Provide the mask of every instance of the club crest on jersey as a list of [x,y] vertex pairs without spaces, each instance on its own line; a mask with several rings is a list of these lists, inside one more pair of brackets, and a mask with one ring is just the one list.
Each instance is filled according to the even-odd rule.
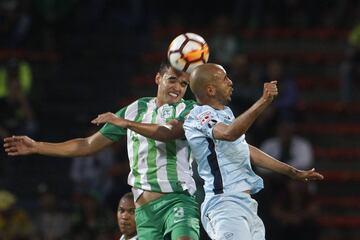
[[173,115],[173,111],[174,111],[173,107],[168,105],[164,105],[160,110],[161,111],[160,113],[160,117],[163,119],[167,119],[172,117]]
[[211,119],[211,112],[209,111],[205,112],[204,112],[198,115],[197,118],[199,121],[201,125],[203,125],[210,121]]

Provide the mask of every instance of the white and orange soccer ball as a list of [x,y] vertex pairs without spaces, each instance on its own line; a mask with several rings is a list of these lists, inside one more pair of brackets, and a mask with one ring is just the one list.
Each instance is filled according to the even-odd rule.
[[180,71],[184,71],[189,73],[197,66],[201,64],[207,63],[209,56],[209,49],[207,44],[203,37],[197,34],[193,33],[185,33],[176,37],[171,43],[168,49],[168,59],[171,65],[176,69]]

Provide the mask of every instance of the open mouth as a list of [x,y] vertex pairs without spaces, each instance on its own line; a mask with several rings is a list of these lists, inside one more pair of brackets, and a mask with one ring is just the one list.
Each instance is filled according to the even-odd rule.
[[178,94],[174,93],[170,93],[168,94],[172,97],[176,97],[174,98],[178,97]]

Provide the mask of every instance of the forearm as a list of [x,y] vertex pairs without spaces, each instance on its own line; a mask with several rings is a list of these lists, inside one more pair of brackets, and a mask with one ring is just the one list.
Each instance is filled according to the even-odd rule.
[[129,129],[145,137],[160,141],[167,141],[185,137],[184,136],[184,131],[182,127],[182,122],[175,119],[171,120],[163,125],[149,123],[145,123],[128,120],[122,117],[117,116],[111,112],[100,114],[100,115],[91,122],[98,125],[104,123],[109,123],[124,129]]
[[232,124],[231,124],[227,130],[230,136],[231,134],[234,140],[238,138],[245,133],[257,118],[260,114],[271,102],[270,100],[267,100],[263,98],[260,98],[257,102],[252,105],[249,109],[236,118]]
[[173,140],[179,138],[180,138],[184,135],[179,131],[175,129],[174,130],[174,126],[168,124],[164,125],[152,124],[140,123],[132,121],[128,121],[128,126],[127,128],[139,134],[152,139],[159,141],[168,141]]
[[259,149],[249,144],[249,148],[250,152],[251,162],[256,166],[270,170],[274,172],[282,174],[287,176],[291,178],[293,178],[299,170],[270,156]]
[[86,138],[77,138],[79,139],[75,139],[60,143],[38,142],[36,142],[35,147],[35,153],[43,155],[61,157],[73,157],[89,155],[93,153],[95,151],[91,151],[91,148],[89,147],[89,143]]

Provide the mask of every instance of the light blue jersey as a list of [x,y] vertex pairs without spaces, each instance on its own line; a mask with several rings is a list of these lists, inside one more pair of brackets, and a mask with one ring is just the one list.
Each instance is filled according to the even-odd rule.
[[193,157],[196,161],[198,165],[198,171],[200,176],[204,181],[204,189],[207,197],[213,195],[224,193],[232,193],[241,192],[249,190],[252,195],[263,188],[263,179],[254,173],[250,163],[250,158],[249,147],[245,139],[245,134],[233,142],[214,139],[212,131],[215,124],[221,122],[225,124],[231,124],[235,118],[230,108],[226,106],[224,110],[217,110],[207,105],[202,106],[196,106],[192,109],[184,123],[185,134],[192,151]]
[[205,198],[201,208],[201,220],[205,230],[212,239],[241,240],[265,240],[265,229],[262,221],[257,214],[257,202],[247,192],[253,194],[259,191],[263,188],[263,181],[252,169],[250,162],[250,151],[244,135],[234,141],[225,141],[214,139],[213,134],[213,127],[218,123],[231,124],[235,118],[230,108],[227,107],[223,110],[217,110],[207,105],[202,106],[196,106],[192,109],[184,123],[185,134],[192,151],[193,157],[197,161],[199,175],[204,181]]

